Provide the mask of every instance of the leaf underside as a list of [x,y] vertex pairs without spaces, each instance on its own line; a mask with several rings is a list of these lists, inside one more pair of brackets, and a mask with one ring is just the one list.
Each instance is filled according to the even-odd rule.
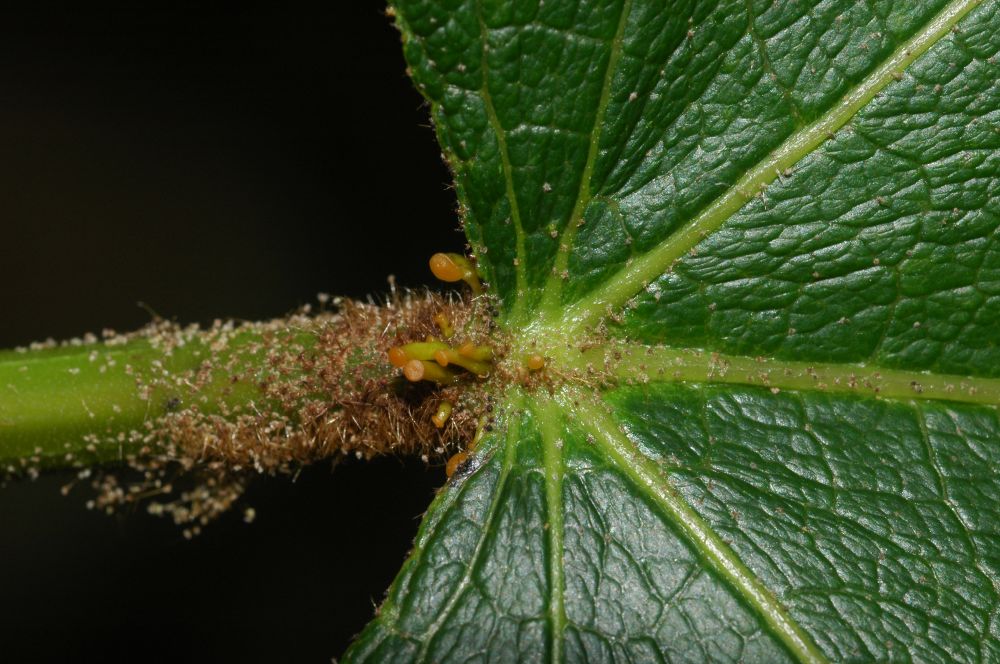
[[503,321],[518,348],[541,348],[555,365],[585,376],[595,358],[611,380],[568,380],[547,391],[509,388],[493,428],[467,467],[434,499],[413,549],[379,614],[346,655],[346,661],[624,661],[1000,661],[1000,242],[1000,1],[904,1],[400,0],[395,7],[414,81],[429,100],[440,141],[455,175],[465,226],[483,274],[503,304]]

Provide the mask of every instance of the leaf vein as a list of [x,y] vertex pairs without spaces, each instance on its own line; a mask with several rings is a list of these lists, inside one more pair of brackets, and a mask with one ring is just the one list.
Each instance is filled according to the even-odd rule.
[[768,388],[773,390],[817,391],[920,401],[950,401],[1000,407],[1000,378],[974,377],[882,367],[878,365],[798,361],[764,357],[752,357],[621,341],[586,346],[583,350],[565,351],[559,358],[559,364],[581,382],[592,381],[595,373],[609,385],[621,382],[682,382],[736,384]]
[[492,526],[498,511],[513,461],[513,450],[515,449],[520,427],[517,419],[512,419],[507,432],[503,461],[497,483],[492,495],[482,527],[482,533],[477,541],[476,546],[460,581],[454,588],[436,620],[429,626],[423,635],[421,648],[416,658],[417,663],[426,661],[431,643],[440,629],[455,610],[462,595],[471,582],[472,576],[479,565],[486,548],[485,544],[492,530]]
[[561,413],[549,402],[536,402],[536,415],[542,437],[544,479],[546,494],[548,553],[549,584],[550,600],[548,605],[551,630],[550,661],[554,664],[562,663],[562,645],[566,623],[564,600],[564,574],[563,545],[564,531],[562,485],[564,473],[560,434],[563,426]]
[[791,135],[684,226],[640,257],[627,263],[618,273],[602,285],[561,312],[551,313],[543,310],[538,326],[543,328],[569,330],[572,334],[594,324],[612,310],[623,305],[649,283],[667,271],[706,237],[717,230],[751,200],[762,193],[781,173],[813,152],[868,104],[906,68],[942,38],[970,11],[980,4],[983,0],[953,0],[829,110],[815,121]]
[[510,208],[510,212],[514,228],[517,263],[515,267],[515,280],[517,293],[511,314],[512,320],[519,320],[523,313],[525,305],[524,293],[526,286],[526,257],[525,236],[513,180],[513,172],[506,139],[506,132],[498,117],[489,87],[489,52],[488,27],[485,21],[481,0],[476,0],[475,4],[478,23],[480,28],[482,85],[480,92],[485,106],[488,121],[496,137],[500,154],[505,184],[505,192]]
[[[736,554],[687,502],[653,462],[642,454],[603,410],[604,404],[588,402],[586,395],[565,391],[556,396],[566,412],[572,412],[576,421],[594,436],[595,446],[609,462],[633,482],[635,486],[655,503],[684,535],[706,563],[739,594],[748,605],[754,609],[775,635],[799,661],[818,663],[828,661],[782,605]],[[587,403],[586,407],[573,406],[575,402]]]
[[624,0],[615,34],[611,42],[611,50],[604,74],[601,93],[590,134],[587,158],[583,169],[575,203],[561,238],[553,269],[544,288],[541,305],[542,310],[558,308],[562,290],[562,273],[566,268],[575,237],[577,225],[591,199],[590,184],[599,151],[599,146],[605,118],[611,95],[611,88],[624,45],[624,32],[631,9],[632,0]]

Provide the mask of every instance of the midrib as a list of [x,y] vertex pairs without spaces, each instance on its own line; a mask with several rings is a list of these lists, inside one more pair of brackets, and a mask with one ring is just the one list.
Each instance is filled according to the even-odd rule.
[[653,346],[623,341],[584,346],[582,350],[567,349],[559,352],[558,365],[569,382],[590,382],[594,380],[609,380],[616,383],[688,382],[753,385],[768,388],[773,391],[788,390],[845,393],[896,399],[938,400],[995,406],[1000,406],[1000,378],[973,377],[880,367],[876,365],[799,361],[762,357],[749,357],[665,346]]
[[812,152],[845,124],[908,66],[951,30],[968,13],[983,0],[955,0],[949,4],[819,119],[790,135],[783,143],[747,172],[733,185],[688,223],[648,252],[635,258],[601,286],[573,304],[561,309],[543,307],[539,319],[532,327],[539,331],[558,330],[573,334],[593,325],[610,312],[620,307],[655,279],[669,270],[674,264],[736,213],[784,172]]
[[566,389],[555,396],[564,412],[572,415],[575,424],[592,435],[594,443],[614,467],[630,479],[636,487],[664,512],[711,569],[733,588],[769,627],[771,631],[799,662],[817,664],[828,660],[764,584],[696,511],[683,498],[653,461],[642,454],[603,410],[603,404],[593,402],[592,396]]

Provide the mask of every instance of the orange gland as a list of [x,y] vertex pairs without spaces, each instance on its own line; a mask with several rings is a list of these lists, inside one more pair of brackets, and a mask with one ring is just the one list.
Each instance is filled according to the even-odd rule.
[[454,383],[457,378],[454,373],[431,362],[417,359],[412,359],[407,362],[403,368],[403,374],[410,382],[418,382],[422,380],[426,380],[443,385]]
[[541,355],[535,354],[527,358],[526,362],[527,368],[531,371],[537,371],[542,369],[545,365],[545,359]]
[[450,348],[437,350],[434,354],[434,359],[441,367],[446,367],[452,364],[459,366],[476,375],[482,377],[488,375],[490,370],[490,364],[472,359],[462,355],[457,351]]
[[467,272],[471,267],[465,258],[457,254],[436,253],[431,257],[429,262],[430,268],[435,277],[443,281],[451,283],[464,280]]
[[391,364],[398,368],[403,368],[410,359],[403,347],[393,347],[388,352],[388,357]]
[[434,316],[432,320],[439,329],[446,340],[454,335],[454,330],[450,323],[450,322],[443,312],[441,312]]
[[429,262],[431,271],[438,279],[450,283],[460,281],[465,281],[475,294],[480,294],[482,288],[475,270],[469,260],[460,254],[450,253],[436,253],[431,257]]
[[468,454],[465,452],[458,452],[448,459],[445,470],[447,478],[450,478],[461,464],[465,462],[468,458]]
[[403,374],[410,382],[417,382],[423,379],[425,372],[424,362],[418,360],[410,360],[403,366]]
[[446,401],[442,401],[439,406],[436,413],[431,419],[436,428],[440,429],[444,427],[451,414],[453,408],[451,403]]

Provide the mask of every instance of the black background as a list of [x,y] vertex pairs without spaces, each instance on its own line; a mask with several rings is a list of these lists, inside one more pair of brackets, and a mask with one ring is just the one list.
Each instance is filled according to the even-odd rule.
[[[240,10],[99,8],[33,15],[0,10],[0,347],[142,325],[150,319],[140,300],[164,317],[206,323],[217,317],[258,319],[281,315],[324,291],[358,297],[384,291],[388,274],[406,286],[431,282],[425,259],[436,250],[461,251],[465,241],[456,230],[454,198],[421,100],[405,76],[398,34],[383,15],[381,2],[331,3],[320,12]],[[70,476],[55,474],[0,489],[0,661],[326,662],[338,655],[371,617],[412,542],[419,520],[444,472],[415,461],[387,460],[311,469],[293,483],[287,478],[257,480],[242,504],[256,507],[257,521],[246,526],[238,509],[189,543],[172,524],[139,513],[110,517],[85,510],[86,488],[62,498],[58,489]]]

